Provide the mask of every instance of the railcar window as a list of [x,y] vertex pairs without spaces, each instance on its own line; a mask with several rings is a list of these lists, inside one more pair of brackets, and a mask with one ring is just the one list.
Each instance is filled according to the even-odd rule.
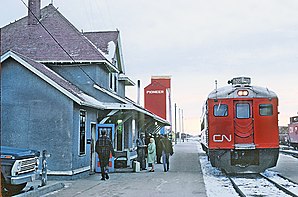
[[220,117],[227,116],[228,116],[228,105],[224,104],[218,104],[214,105],[214,116]]
[[273,108],[272,104],[260,104],[259,107],[259,114],[262,116],[272,116],[273,114]]
[[247,103],[239,103],[237,104],[236,105],[236,117],[240,119],[250,118],[251,117],[250,114],[250,105]]

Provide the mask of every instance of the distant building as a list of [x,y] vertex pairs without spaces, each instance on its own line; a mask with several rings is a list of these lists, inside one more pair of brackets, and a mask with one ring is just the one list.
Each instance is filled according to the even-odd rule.
[[[170,122],[172,122],[171,107],[171,77],[169,76],[152,76],[151,79],[151,83],[147,86],[144,89],[144,99],[145,103],[144,105],[146,109],[157,115]],[[160,130],[160,134],[172,132],[171,131],[171,127],[165,127]]]

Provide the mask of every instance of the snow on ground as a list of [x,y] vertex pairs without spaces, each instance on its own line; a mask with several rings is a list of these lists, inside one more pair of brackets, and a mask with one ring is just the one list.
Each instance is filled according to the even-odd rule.
[[[221,171],[211,166],[210,162],[208,160],[207,156],[200,155],[200,161],[203,175],[206,189],[207,196],[212,197],[216,196],[229,197],[237,197],[239,196],[235,190],[234,189],[231,183],[227,177],[225,177]],[[197,144],[199,153],[203,153],[200,144]]]
[[280,196],[286,197],[290,197],[290,195],[285,194],[285,193],[277,188],[271,183],[267,180],[263,178],[242,178],[236,177],[238,178],[232,178],[241,190],[247,196],[259,196],[282,197]]
[[[212,167],[207,157],[201,147],[200,143],[197,144],[198,151],[200,155],[200,161],[206,189],[207,196],[212,197],[216,196],[229,197],[239,197],[238,193],[236,192],[228,178],[219,170],[216,168]],[[298,195],[298,186],[290,182],[279,177],[276,172],[266,170],[264,173],[267,177],[279,183],[282,183],[282,185],[289,189],[290,187],[290,191]],[[255,190],[250,188],[251,191],[249,195],[254,196],[278,196],[278,192],[271,192],[267,190],[260,187],[256,186]],[[238,179],[238,183],[242,181],[241,185],[254,185],[247,179]],[[256,182],[256,179],[252,179],[251,182]],[[264,183],[259,182],[260,185]]]
[[264,173],[265,176],[278,183],[289,190],[290,191],[295,194],[298,194],[298,185],[283,178],[279,176],[277,176],[277,173],[272,171],[266,170]]

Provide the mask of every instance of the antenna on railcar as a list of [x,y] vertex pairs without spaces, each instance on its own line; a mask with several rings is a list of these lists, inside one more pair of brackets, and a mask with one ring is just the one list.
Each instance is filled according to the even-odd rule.
[[215,100],[217,103],[217,80],[215,80]]
[[217,80],[215,80],[215,90],[217,93]]

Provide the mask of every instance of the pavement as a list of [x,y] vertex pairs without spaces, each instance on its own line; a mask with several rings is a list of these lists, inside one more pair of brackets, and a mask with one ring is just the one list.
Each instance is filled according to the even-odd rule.
[[197,148],[199,142],[190,140],[187,142],[180,142],[174,145],[174,155],[170,157],[170,170],[164,173],[162,164],[155,164],[155,172],[148,172],[149,169],[138,172],[133,172],[131,168],[123,169],[117,169],[115,173],[110,173],[110,180],[100,181],[101,175],[98,173],[91,175],[86,178],[73,181],[67,181],[53,182],[49,181],[49,184],[55,185],[56,184],[62,184],[64,187],[55,190],[46,194],[34,194],[38,189],[30,191],[33,195],[31,196],[54,197],[75,197],[86,197],[90,196],[94,197],[98,196],[103,197],[108,197],[112,196],[117,197],[124,196],[135,197],[152,196],[156,197],[160,196],[165,197],[169,196],[173,197],[177,196],[182,197],[198,196],[203,197],[207,196],[199,159],[198,148]]

